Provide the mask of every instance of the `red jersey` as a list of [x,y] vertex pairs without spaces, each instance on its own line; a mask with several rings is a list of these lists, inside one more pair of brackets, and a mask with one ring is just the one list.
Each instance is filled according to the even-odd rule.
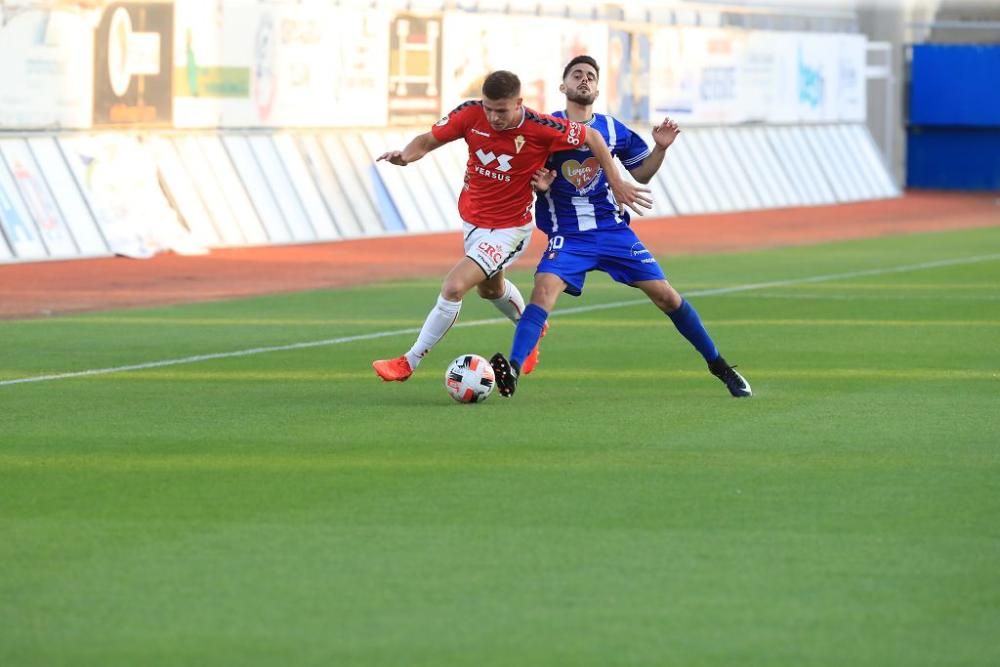
[[531,180],[535,172],[545,166],[549,153],[579,148],[586,138],[586,126],[580,123],[536,112],[524,106],[521,123],[499,132],[490,126],[480,101],[466,101],[432,126],[431,132],[436,139],[446,143],[462,137],[467,142],[469,154],[463,188],[459,200],[459,213],[463,220],[480,227],[501,228],[520,226],[532,221],[531,209],[534,199]]

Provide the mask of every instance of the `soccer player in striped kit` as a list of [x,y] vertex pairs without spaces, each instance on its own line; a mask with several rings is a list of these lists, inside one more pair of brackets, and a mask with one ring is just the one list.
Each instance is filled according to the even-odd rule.
[[[378,158],[403,167],[448,142],[463,138],[468,146],[469,156],[458,205],[463,224],[465,255],[446,275],[438,298],[410,350],[398,358],[377,360],[372,364],[377,375],[385,381],[407,381],[422,360],[457,320],[465,294],[475,287],[481,297],[490,301],[515,324],[520,319],[526,305],[518,289],[504,275],[505,269],[524,253],[534,227],[531,210],[534,197],[532,182],[552,151],[564,151],[586,145],[600,164],[610,172],[614,169],[613,158],[601,133],[588,131],[582,123],[535,112],[523,106],[518,76],[503,70],[491,73],[484,81],[481,100],[470,100],[458,106],[429,130],[411,140],[405,148],[385,153]],[[650,208],[649,190],[633,185],[614,172],[607,186],[620,203],[641,214],[640,207]],[[537,351],[528,350],[521,359],[521,371],[527,375],[537,359]]]
[[[531,299],[516,327],[509,360],[498,352],[491,360],[501,396],[513,396],[529,352],[535,350],[547,324],[547,319],[562,291],[578,297],[582,292],[587,271],[597,270],[608,273],[615,281],[641,289],[704,358],[711,373],[721,380],[733,397],[751,397],[751,385],[720,354],[694,308],[669,284],[656,260],[629,226],[629,214],[618,205],[607,178],[618,176],[581,146],[574,150],[551,154],[546,167],[535,175],[537,226],[548,235],[548,246],[538,266]],[[591,56],[574,57],[565,68],[560,89],[566,96],[566,110],[552,115],[585,125],[589,134],[601,133],[612,152],[639,183],[648,183],[662,163],[665,153],[681,131],[669,117],[651,131],[655,145],[651,151],[644,140],[615,118],[593,112],[593,104],[599,93],[599,66]]]

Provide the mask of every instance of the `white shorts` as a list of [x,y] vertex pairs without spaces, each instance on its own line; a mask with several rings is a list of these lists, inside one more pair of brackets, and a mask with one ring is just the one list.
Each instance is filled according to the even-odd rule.
[[479,227],[464,221],[463,225],[465,254],[483,270],[487,278],[491,278],[517,260],[526,250],[535,226],[533,222],[517,227],[497,229]]

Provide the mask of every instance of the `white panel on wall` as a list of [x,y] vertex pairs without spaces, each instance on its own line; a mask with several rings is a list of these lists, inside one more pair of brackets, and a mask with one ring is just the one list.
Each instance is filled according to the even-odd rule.
[[877,199],[877,186],[868,173],[868,167],[864,157],[858,152],[850,135],[839,131],[844,127],[840,125],[831,125],[824,128],[824,135],[829,145],[835,146],[839,153],[841,161],[849,165],[849,171],[854,187],[856,199],[863,200]]
[[736,156],[754,190],[758,196],[762,207],[767,208],[778,207],[781,196],[768,167],[760,158],[756,144],[749,134],[747,128],[725,128],[724,133],[724,141],[728,141],[734,148]]
[[462,221],[458,211],[458,199],[461,188],[454,187],[456,176],[460,177],[463,172],[457,170],[447,145],[430,153],[425,159],[429,159],[436,167],[440,175],[440,195],[446,209],[445,218],[446,225],[450,229],[461,229]]
[[94,38],[96,22],[91,9],[96,3],[0,2],[0,79],[3,100],[0,109],[0,126],[8,129],[21,128],[31,129],[61,127],[86,128],[91,125],[94,107]]
[[0,143],[0,149],[28,211],[34,220],[51,257],[56,258],[67,258],[79,256],[79,250],[40,169],[34,160],[26,141],[17,139],[2,139]]
[[764,128],[757,127],[747,129],[747,134],[754,148],[757,159],[765,165],[778,196],[777,206],[797,206],[806,204],[806,199],[798,190],[790,179],[786,168],[779,159],[769,141]]
[[[406,179],[407,186],[410,190],[414,200],[421,207],[424,219],[431,231],[443,231],[454,227],[449,222],[457,212],[450,204],[449,188],[440,170],[434,160],[425,158],[405,168],[416,167],[417,178],[410,177]],[[406,145],[411,138],[400,131],[389,136],[389,143],[395,146]]]
[[810,182],[816,190],[818,198],[818,203],[831,204],[837,201],[836,195],[821,166],[819,157],[815,153],[809,144],[803,127],[797,126],[787,128],[790,141],[801,158]]
[[363,231],[350,201],[345,193],[324,152],[316,135],[309,134],[296,136],[309,169],[342,237],[353,238],[361,235]]
[[811,150],[797,137],[790,127],[771,128],[769,139],[786,165],[787,172],[808,205],[818,205],[834,202],[835,198],[826,181]]
[[366,177],[357,171],[342,142],[340,134],[323,134],[320,142],[337,177],[354,210],[356,218],[361,225],[366,235],[377,235],[385,233],[386,229],[379,214],[374,200],[365,183]]
[[316,240],[316,233],[294,188],[269,135],[251,135],[248,140],[262,170],[266,177],[295,241],[304,242]]
[[333,240],[341,237],[333,222],[293,136],[282,133],[273,135],[274,144],[293,185],[306,212],[318,240]]
[[465,141],[452,141],[432,153],[444,178],[445,184],[451,193],[455,203],[454,212],[450,226],[456,229],[462,229],[462,220],[457,208],[457,203],[463,188],[468,159],[468,149]]
[[705,178],[717,202],[719,211],[730,211],[738,208],[737,201],[739,194],[732,182],[724,172],[721,161],[715,151],[711,150],[709,142],[705,135],[705,130],[696,128],[685,133],[690,149],[698,156],[698,163]]
[[293,241],[292,234],[274,197],[271,187],[261,169],[246,137],[241,135],[225,134],[222,138],[224,145],[265,229],[271,243],[287,243]]
[[224,246],[241,246],[246,244],[247,240],[223,192],[223,188],[203,152],[196,136],[177,136],[173,140],[185,169],[191,174],[194,182]]
[[83,256],[107,256],[111,254],[106,241],[100,231],[88,203],[84,198],[58,146],[54,137],[35,137],[28,140],[30,149],[46,177],[60,209]]
[[[368,199],[372,204],[374,212],[381,220],[382,214],[381,207],[385,205],[376,189],[377,176],[375,167],[359,135],[352,133],[338,135],[337,140],[342,149],[341,159],[346,160],[345,164],[351,166],[361,187],[366,194]],[[386,221],[382,221],[383,227]]]
[[462,190],[469,157],[467,144],[461,140],[455,140],[436,150],[435,153],[444,156],[452,166],[449,168],[446,167],[444,171],[454,192],[458,195]]
[[753,143],[750,139],[746,128],[740,127],[728,127],[720,129],[722,133],[721,142],[732,148],[734,158],[739,162],[740,166],[756,196],[756,199],[762,208],[774,208],[777,204],[778,195],[773,184],[767,177],[767,168],[762,166]]
[[832,160],[841,168],[848,184],[851,198],[856,201],[874,198],[862,171],[858,156],[851,151],[842,136],[838,133],[833,125],[826,125],[818,128],[818,135],[822,144],[831,155]]
[[848,171],[840,160],[838,154],[828,145],[822,132],[823,126],[813,125],[804,128],[806,140],[827,180],[831,185],[839,202],[847,202],[855,200],[854,185]]
[[59,146],[111,252],[128,257],[145,258],[163,250],[172,250],[181,254],[202,254],[208,251],[196,242],[179,217],[177,210],[164,193],[153,152],[133,134],[124,132],[104,132],[96,134],[60,137]]
[[848,202],[854,199],[850,181],[842,165],[836,160],[836,156],[832,154],[820,134],[821,127],[816,126],[808,126],[801,128],[805,140],[817,161],[821,170],[831,187],[838,202]]
[[686,203],[686,209],[680,208],[680,202],[677,196],[668,183],[668,189],[671,198],[678,207],[678,211],[685,213],[705,213],[711,210],[714,206],[713,200],[707,198],[697,167],[694,163],[694,157],[688,149],[684,147],[683,134],[674,144],[671,149],[674,153],[669,169],[670,180],[683,190]]
[[852,138],[851,144],[862,158],[864,162],[868,167],[868,172],[872,177],[876,193],[881,197],[898,197],[900,193],[884,163],[867,128],[861,124],[853,124],[848,126],[842,127]]
[[651,209],[643,209],[643,216],[637,216],[634,212],[628,211],[633,220],[643,217],[665,217],[675,215],[676,213],[664,186],[663,182],[654,175],[647,184],[639,183],[619,161],[614,161],[625,178],[641,187],[648,189],[653,202]]
[[654,177],[662,184],[678,214],[690,214],[700,210],[700,204],[695,196],[694,189],[687,179],[687,171],[681,166],[680,152],[671,147],[670,153],[661,168]]
[[724,130],[717,128],[706,128],[702,133],[707,149],[718,157],[722,170],[732,187],[731,191],[735,202],[740,210],[760,209],[762,205],[758,196],[748,178],[744,169],[737,158],[730,142],[724,138]]
[[265,244],[270,241],[263,224],[250,199],[248,193],[223,145],[221,136],[215,134],[198,136],[202,150],[223,190],[224,195],[248,244]]
[[422,173],[438,206],[438,229],[449,230],[461,229],[462,220],[458,212],[457,204],[459,192],[453,186],[456,177],[461,177],[462,171],[457,172],[452,165],[452,159],[446,154],[446,146],[429,153],[422,161]]
[[698,163],[699,157],[689,142],[679,140],[673,146],[676,151],[677,165],[682,169],[690,188],[692,201],[696,202],[694,212],[703,213],[719,211],[717,202],[706,179],[700,169]]
[[818,186],[813,184],[803,163],[801,152],[795,145],[786,127],[771,127],[765,129],[765,135],[777,158],[799,195],[803,205],[813,205],[821,203],[821,198],[818,192]]
[[658,173],[652,178],[647,186],[651,189],[654,200],[652,214],[659,217],[667,217],[676,215],[677,212],[662,179],[658,178]]
[[187,171],[182,164],[174,146],[169,140],[161,136],[147,136],[145,141],[155,160],[164,186],[196,242],[205,247],[218,247],[221,243],[221,239],[203,202]]
[[[2,225],[0,223],[0,262],[6,262],[13,259],[13,254],[8,245],[3,232]],[[0,191],[0,219],[2,219],[3,215],[2,211],[4,194]]]
[[398,144],[397,136],[387,137],[385,133],[375,132],[366,132],[362,136],[366,156],[372,163],[405,225],[408,231],[425,231],[431,228],[425,217],[436,217],[436,208],[430,198],[415,167],[417,163],[400,167],[385,161],[374,162],[376,158],[384,152],[402,148],[405,144]]
[[3,232],[16,258],[26,260],[47,258],[47,251],[33,220],[23,202],[12,177],[4,161],[0,158],[0,224],[3,228]]

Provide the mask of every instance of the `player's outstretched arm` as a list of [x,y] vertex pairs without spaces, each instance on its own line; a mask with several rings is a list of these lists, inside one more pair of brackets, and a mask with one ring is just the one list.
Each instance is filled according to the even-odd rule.
[[586,131],[585,142],[597,159],[607,178],[613,194],[619,205],[620,210],[627,206],[638,215],[644,215],[643,208],[648,209],[652,207],[652,202],[649,189],[640,187],[626,181],[621,175],[606,143],[602,135],[596,131]]
[[403,166],[420,159],[433,150],[443,145],[443,143],[436,139],[431,132],[427,132],[419,135],[409,142],[405,148],[401,150],[389,151],[378,157],[376,161],[386,160],[392,164]]
[[675,121],[667,116],[662,123],[654,127],[652,131],[654,146],[651,152],[640,164],[629,170],[630,174],[641,183],[649,183],[662,164],[666,151],[680,133],[680,129]]

